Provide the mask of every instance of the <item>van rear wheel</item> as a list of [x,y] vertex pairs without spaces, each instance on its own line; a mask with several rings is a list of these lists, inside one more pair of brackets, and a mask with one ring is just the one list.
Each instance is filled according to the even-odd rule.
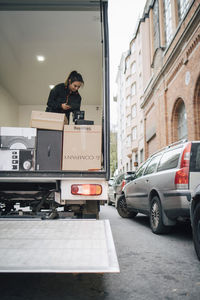
[[200,260],[200,201],[196,206],[194,211],[193,220],[192,229],[193,227],[193,237],[194,245],[198,259]]
[[138,214],[135,212],[129,212],[127,206],[126,200],[124,195],[123,195],[119,197],[117,204],[117,210],[119,214],[122,218],[132,218],[136,216]]
[[150,224],[152,232],[156,234],[160,234],[168,232],[171,228],[170,226],[166,226],[163,224],[162,209],[162,208],[159,197],[158,196],[154,196],[152,199],[150,207]]

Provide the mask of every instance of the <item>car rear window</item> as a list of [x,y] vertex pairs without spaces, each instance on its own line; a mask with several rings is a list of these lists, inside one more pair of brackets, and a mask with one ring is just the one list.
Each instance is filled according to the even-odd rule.
[[168,151],[164,153],[160,161],[157,171],[160,171],[172,169],[177,167],[180,155],[182,148],[183,147],[178,147],[180,148],[173,149]]
[[191,152],[190,167],[190,171],[193,172],[199,172],[200,170],[200,143],[192,143]]

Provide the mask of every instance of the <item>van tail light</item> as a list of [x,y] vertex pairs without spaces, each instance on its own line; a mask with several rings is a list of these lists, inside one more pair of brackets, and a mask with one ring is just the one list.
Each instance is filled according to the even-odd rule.
[[97,196],[102,194],[102,186],[98,184],[74,184],[72,185],[71,186],[71,194],[75,195],[92,196]]
[[122,192],[124,185],[125,187],[126,182],[127,181],[123,180],[121,186],[121,190]]
[[191,146],[191,142],[187,144],[183,152],[181,159],[180,170],[177,171],[175,177],[175,184],[179,186],[181,188],[188,188],[189,180],[189,166],[190,160]]

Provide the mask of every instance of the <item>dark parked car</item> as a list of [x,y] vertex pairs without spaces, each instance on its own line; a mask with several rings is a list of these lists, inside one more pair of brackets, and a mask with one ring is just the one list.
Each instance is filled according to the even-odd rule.
[[[191,199],[191,191],[193,191],[200,182],[200,141],[189,142],[185,141],[182,141],[168,146],[154,154],[141,165],[135,174],[135,178],[124,187],[123,193],[117,202],[117,210],[121,217],[135,217],[138,213],[142,213],[150,217],[150,225],[153,233],[160,234],[168,231],[174,225],[178,219],[189,219],[190,213],[189,203]],[[198,203],[195,211],[197,211],[194,219],[196,224],[194,228],[198,228],[198,235],[196,234],[197,229],[194,229],[199,243],[200,239],[199,229],[200,227],[199,217],[200,211],[200,206]]]
[[126,183],[127,183],[132,180],[135,173],[134,171],[129,171],[125,173],[121,173],[112,179],[109,180],[109,188],[108,201],[108,205],[111,205],[116,203],[116,201],[122,193],[122,190]]
[[191,222],[192,226],[193,236],[194,245],[198,259],[200,260],[200,185],[198,185],[193,194],[191,204],[191,211],[190,209],[191,215]]
[[193,235],[194,246],[199,260],[200,260],[200,180],[197,179],[200,171],[200,142],[199,144],[198,142],[193,145],[192,150],[193,155],[192,156],[191,160],[190,169],[192,172],[192,176],[190,176],[190,180],[191,180],[194,187],[192,191],[192,196],[190,208],[191,223],[192,227]]

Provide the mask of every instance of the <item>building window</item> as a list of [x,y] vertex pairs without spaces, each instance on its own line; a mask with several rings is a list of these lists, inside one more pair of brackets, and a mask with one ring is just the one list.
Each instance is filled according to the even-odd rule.
[[132,139],[133,141],[137,139],[137,127],[134,127],[132,130]]
[[135,118],[137,113],[137,108],[135,103],[132,107],[131,111],[132,115],[132,118]]
[[131,82],[131,77],[129,75],[126,80],[126,87],[129,87]]
[[131,53],[134,53],[135,51],[135,41],[134,41],[131,46]]
[[142,163],[144,159],[144,152],[142,148],[140,151],[140,163]]
[[139,89],[143,88],[142,87],[142,74],[140,72],[139,77]]
[[143,130],[144,132],[143,127],[143,120],[141,120],[140,123],[140,136],[143,136]]
[[158,0],[156,0],[153,8],[153,31],[154,45],[154,49],[155,51],[158,47],[159,49],[159,11]]
[[132,116],[128,115],[127,120],[127,127],[129,127],[131,123],[131,117]]
[[171,0],[164,0],[164,9],[165,25],[165,34],[166,46],[168,46],[172,38],[172,13]]
[[128,70],[130,66],[130,57],[128,57],[126,61],[126,64]]
[[127,99],[127,107],[131,106],[130,105],[130,96],[128,96]]
[[133,62],[132,66],[131,64],[131,72],[133,75],[136,71],[136,62]]
[[187,130],[187,116],[185,108],[185,106],[184,102],[182,102],[179,107],[177,112],[178,116],[178,139],[180,140],[182,139],[186,139],[188,135]]
[[182,20],[189,7],[190,3],[190,0],[178,0],[178,12],[179,22]]
[[127,146],[130,147],[131,145],[131,136],[129,134],[127,137]]
[[135,81],[131,87],[131,94],[132,96],[136,95],[136,84]]
[[141,69],[142,65],[142,60],[141,49],[139,52],[139,58],[138,63],[139,61],[139,66]]
[[130,171],[132,171],[132,159],[130,159]]

